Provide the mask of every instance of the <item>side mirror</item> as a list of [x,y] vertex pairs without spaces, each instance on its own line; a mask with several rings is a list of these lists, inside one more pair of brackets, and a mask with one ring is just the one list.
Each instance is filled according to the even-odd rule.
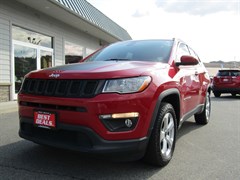
[[177,62],[176,64],[177,66],[184,65],[197,65],[199,62],[197,59],[192,56],[188,55],[182,55],[180,61],[182,62]]

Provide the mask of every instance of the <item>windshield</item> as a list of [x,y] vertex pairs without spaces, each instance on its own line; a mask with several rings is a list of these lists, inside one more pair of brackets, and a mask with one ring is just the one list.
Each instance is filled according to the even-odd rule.
[[145,61],[149,61],[162,62],[166,63],[168,62],[173,43],[173,41],[171,40],[143,40],[139,41],[125,41],[112,44],[96,53],[92,56],[86,59],[85,62],[92,61]]

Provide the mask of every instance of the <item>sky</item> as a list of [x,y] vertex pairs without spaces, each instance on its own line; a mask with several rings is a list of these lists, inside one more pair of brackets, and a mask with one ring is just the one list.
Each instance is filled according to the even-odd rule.
[[184,41],[195,50],[203,62],[218,61],[240,61],[240,0],[86,0],[91,4],[127,31],[133,39],[159,39],[178,38]]

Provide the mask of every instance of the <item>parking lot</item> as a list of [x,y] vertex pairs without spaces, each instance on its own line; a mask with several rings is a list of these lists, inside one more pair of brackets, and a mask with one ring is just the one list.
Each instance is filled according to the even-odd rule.
[[178,131],[176,147],[173,158],[169,164],[163,168],[155,167],[144,163],[140,161],[132,162],[113,162],[101,158],[91,157],[75,152],[45,147],[33,143],[22,139],[18,135],[18,117],[17,112],[1,114],[0,121],[0,179],[112,179],[185,179],[221,179],[226,179],[237,180],[240,176],[240,100],[240,96],[234,97],[228,95],[224,95],[219,98],[212,97],[212,107],[211,120],[207,126],[195,125],[194,118],[191,118],[183,124],[182,128]]

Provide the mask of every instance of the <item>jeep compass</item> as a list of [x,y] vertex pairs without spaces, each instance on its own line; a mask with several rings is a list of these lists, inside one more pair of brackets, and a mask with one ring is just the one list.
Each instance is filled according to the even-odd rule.
[[113,157],[123,160],[133,160],[142,159],[149,163],[160,166],[168,164],[172,157],[174,151],[177,131],[185,120],[194,115],[197,124],[205,124],[209,122],[211,108],[210,97],[210,79],[206,69],[196,53],[183,41],[175,39],[167,40],[133,40],[114,43],[97,51],[79,63],[60,66],[31,72],[26,75],[18,96],[20,125],[19,136],[39,144],[78,151],[80,152]]

